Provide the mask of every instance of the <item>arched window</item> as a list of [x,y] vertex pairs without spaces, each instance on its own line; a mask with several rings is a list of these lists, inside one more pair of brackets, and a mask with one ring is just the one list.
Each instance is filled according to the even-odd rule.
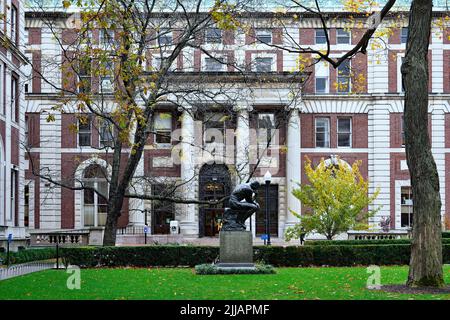
[[83,185],[88,188],[83,190],[83,202],[84,226],[95,226],[93,227],[103,226],[106,224],[107,208],[108,185],[106,177],[107,177],[107,173],[105,169],[99,165],[93,164],[86,168],[83,173]]

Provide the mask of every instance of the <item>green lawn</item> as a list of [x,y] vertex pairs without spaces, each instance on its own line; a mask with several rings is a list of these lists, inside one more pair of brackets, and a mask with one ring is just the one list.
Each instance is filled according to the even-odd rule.
[[[81,269],[81,290],[69,290],[66,286],[66,281],[69,275],[63,270],[49,270],[2,281],[0,281],[0,299],[450,299],[450,295],[411,295],[388,293],[365,289],[368,274],[365,267],[354,267],[350,268],[278,268],[276,275],[225,275],[203,276],[195,275],[191,268],[117,269]],[[381,267],[381,284],[404,283],[407,276],[407,267],[403,266]],[[450,283],[450,265],[444,267],[446,283]]]

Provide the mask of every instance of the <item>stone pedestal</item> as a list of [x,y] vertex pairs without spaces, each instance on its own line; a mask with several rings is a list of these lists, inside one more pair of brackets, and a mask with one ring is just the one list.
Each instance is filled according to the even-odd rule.
[[255,267],[253,263],[253,256],[252,233],[249,231],[220,231],[220,262],[216,266],[219,268],[248,269],[254,269]]

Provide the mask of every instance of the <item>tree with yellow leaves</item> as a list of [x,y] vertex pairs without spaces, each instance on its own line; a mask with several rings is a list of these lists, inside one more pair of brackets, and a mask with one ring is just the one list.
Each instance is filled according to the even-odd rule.
[[305,172],[310,184],[302,184],[298,183],[299,188],[293,190],[293,195],[301,201],[302,205],[307,208],[303,215],[293,212],[301,221],[293,227],[287,229],[286,234],[286,239],[300,238],[301,234],[306,234],[314,232],[324,235],[328,240],[332,240],[335,235],[345,232],[351,229],[361,229],[365,228],[367,219],[375,214],[378,209],[370,210],[365,209],[375,200],[379,192],[378,188],[372,195],[368,195],[368,190],[369,182],[362,177],[359,168],[362,161],[355,161],[351,167],[344,161],[339,159],[329,164],[322,159],[319,165],[315,168],[313,168],[311,161],[308,157],[305,164]]

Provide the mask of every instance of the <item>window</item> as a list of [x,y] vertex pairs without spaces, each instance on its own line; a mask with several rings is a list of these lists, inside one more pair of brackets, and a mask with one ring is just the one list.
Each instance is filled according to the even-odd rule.
[[82,116],[78,121],[78,144],[80,147],[85,146],[91,146],[91,117],[89,116]]
[[336,30],[337,34],[337,44],[349,44],[351,43],[350,32],[343,29],[338,29]]
[[29,184],[26,184],[24,187],[24,225],[25,227],[29,227],[29,188]]
[[91,69],[91,60],[90,58],[86,58],[82,57],[78,63],[79,88],[79,92],[88,93],[91,91],[91,82],[92,78]]
[[352,133],[352,123],[351,118],[338,118],[337,121],[337,140],[338,138],[337,145],[339,147],[351,147]]
[[228,116],[222,113],[215,112],[205,114],[203,124],[203,131],[205,150],[207,157],[211,156],[214,157],[221,157],[224,155],[226,139],[225,138],[225,132],[226,124]]
[[172,43],[172,33],[171,31],[167,29],[164,29],[160,31],[158,37],[159,45],[163,46],[166,45],[171,45]]
[[403,27],[401,30],[401,43],[403,44],[407,42],[408,33],[408,29],[407,27]]
[[315,92],[318,93],[328,93],[329,91],[329,66],[327,62],[323,61],[316,61],[315,66],[314,64],[315,71],[314,69],[315,77]]
[[316,77],[315,87],[316,89],[316,93],[327,93],[327,82],[328,78],[326,77]]
[[404,186],[406,187],[401,187],[401,227],[407,228],[411,228],[413,223],[413,199],[412,190],[410,186]]
[[[153,200],[152,203],[152,234],[170,234],[170,221],[174,219],[174,206],[173,202]],[[157,195],[161,196],[166,189],[164,185],[160,184],[152,184],[152,195]]]
[[330,146],[330,127],[329,118],[316,118],[315,121],[315,131],[316,143],[316,147],[329,148]]
[[255,58],[255,71],[258,72],[271,72],[272,70],[272,66],[273,58],[269,57],[257,57],[259,58]]
[[18,11],[16,7],[12,4],[11,5],[11,16],[10,20],[11,28],[11,38],[10,36],[11,41],[15,44],[17,44],[17,38]]
[[25,116],[25,121],[24,136],[25,134],[24,140],[25,146],[29,147],[29,132],[30,120],[28,116]]
[[16,214],[17,206],[17,192],[18,184],[17,186],[18,179],[17,178],[18,171],[14,169],[11,169],[10,184],[11,189],[10,190],[10,209],[9,220],[11,221],[15,218]]
[[265,218],[266,205],[268,206],[269,218],[269,231],[272,237],[278,237],[278,218],[279,210],[278,206],[279,200],[278,189],[278,185],[272,184],[268,186],[268,198],[266,199],[266,192],[258,192],[258,200],[257,200],[260,205],[260,210],[257,211],[255,215],[256,217],[256,235],[258,236],[266,233],[266,216]]
[[401,66],[403,65],[405,58],[406,57],[401,57],[401,62],[400,66],[399,75],[398,75],[401,82],[401,92],[405,92],[403,77],[401,71]]
[[171,142],[172,124],[172,114],[170,113],[165,112],[161,112],[156,114],[154,120],[155,142],[158,144],[170,144]]
[[159,70],[161,67],[162,58],[160,57],[152,56],[151,60],[152,64],[152,70]]
[[341,63],[341,64],[337,69],[337,92],[342,93],[346,93],[350,92],[350,84],[351,86],[350,77],[350,60],[346,60]]
[[112,147],[114,144],[113,130],[113,126],[108,119],[101,119],[100,122],[100,128],[99,133],[100,139],[100,147]]
[[103,75],[101,77],[100,85],[100,89],[102,93],[111,93],[113,90],[113,83],[112,85],[113,79],[113,64],[110,60],[105,63],[105,67],[103,71]]
[[318,44],[323,44],[327,43],[326,38],[325,30],[323,29],[316,29],[315,32],[315,43]]
[[263,43],[267,44],[271,44],[272,42],[272,32],[271,30],[263,29],[259,29],[257,30],[256,31],[256,37],[257,41]]
[[105,29],[101,29],[103,30],[100,30],[99,39],[100,37],[99,41],[101,45],[111,45],[114,38],[114,34],[112,30]]
[[208,43],[222,43],[222,30],[218,28],[210,28],[206,30],[205,35],[205,42]]
[[265,148],[269,145],[272,144],[273,136],[276,125],[275,124],[275,114],[273,113],[261,113],[259,114],[258,115],[258,146]]
[[[100,165],[93,164],[86,168],[83,173],[83,184],[87,188],[83,190],[83,210],[84,226],[89,226],[96,227],[106,225],[107,209],[108,184],[106,178],[106,171]],[[99,192],[103,196],[98,195]]]
[[205,58],[205,71],[210,72],[219,72],[224,70],[224,58],[214,58],[209,57]]
[[19,122],[19,97],[18,78],[13,74],[11,77],[11,120],[15,122]]

